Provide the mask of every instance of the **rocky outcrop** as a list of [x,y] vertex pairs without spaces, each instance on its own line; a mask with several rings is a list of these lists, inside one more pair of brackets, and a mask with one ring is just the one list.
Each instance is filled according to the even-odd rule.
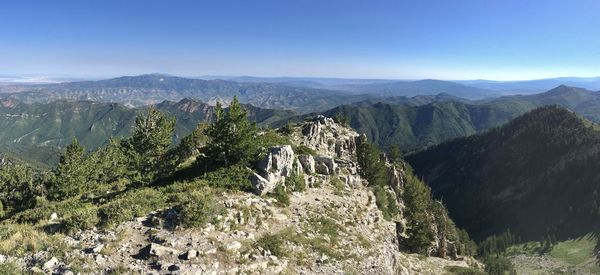
[[303,169],[303,172],[310,175],[315,173],[316,171],[315,161],[312,155],[299,155],[298,158],[300,162]]
[[298,141],[301,144],[312,148],[320,155],[324,155],[342,159],[351,159],[355,154],[357,146],[360,142],[366,140],[363,136],[358,134],[353,130],[335,123],[333,119],[319,115],[309,120],[301,126],[301,135]]
[[285,145],[283,146],[278,146],[269,148],[264,158],[258,162],[257,167],[258,173],[254,173],[250,178],[250,180],[255,189],[255,194],[262,195],[273,190],[278,183],[285,181],[285,178],[291,176],[295,170],[294,166],[298,162],[290,145]]

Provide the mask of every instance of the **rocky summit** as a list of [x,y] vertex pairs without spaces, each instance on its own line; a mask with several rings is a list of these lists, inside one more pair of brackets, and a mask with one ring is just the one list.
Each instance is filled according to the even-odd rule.
[[[426,249],[426,257],[412,252],[405,244],[408,237],[403,194],[408,174],[404,165],[392,164],[385,155],[380,155],[386,164],[387,179],[385,190],[395,201],[400,211],[387,220],[377,205],[377,198],[367,180],[361,176],[357,156],[357,147],[366,142],[366,137],[323,116],[318,116],[292,126],[288,130],[291,144],[269,147],[257,163],[256,168],[249,174],[253,192],[223,191],[215,195],[215,218],[197,228],[182,228],[177,224],[178,214],[176,208],[162,207],[128,221],[121,222],[108,229],[96,227],[58,235],[64,243],[59,255],[44,250],[15,256],[1,256],[0,261],[13,263],[29,272],[60,274],[74,274],[79,273],[102,274],[120,271],[127,273],[156,274],[442,274],[448,266],[479,267],[479,263],[472,258],[458,255],[456,244],[446,238],[444,233],[436,228],[433,240]],[[66,214],[56,211],[40,224],[49,230],[63,222]],[[301,184],[306,188],[293,188],[290,184],[295,175],[303,175]],[[277,195],[282,187],[289,194],[288,201],[284,206]]]

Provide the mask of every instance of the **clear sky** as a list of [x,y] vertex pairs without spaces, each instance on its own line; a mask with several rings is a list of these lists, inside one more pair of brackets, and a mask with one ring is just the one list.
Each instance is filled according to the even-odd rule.
[[50,75],[96,77],[139,74],[156,72],[190,76],[207,75],[308,76],[411,79],[428,78],[451,79],[526,79],[563,76],[600,76],[600,1],[596,0],[410,0],[370,1],[336,0],[290,0],[140,1],[118,0],[47,1],[3,0],[0,4],[0,75]]

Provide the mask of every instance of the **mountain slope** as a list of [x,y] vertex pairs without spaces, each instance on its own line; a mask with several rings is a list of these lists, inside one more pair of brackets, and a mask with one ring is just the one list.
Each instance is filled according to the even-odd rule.
[[367,98],[366,96],[354,95],[339,91],[294,87],[271,83],[246,83],[222,80],[209,80],[193,79],[157,74],[129,76],[96,81],[68,82],[64,83],[27,86],[28,91],[10,94],[9,97],[28,103],[35,102],[47,103],[54,100],[61,99],[124,103],[135,106],[154,104],[165,100],[178,101],[184,98],[195,98],[205,102],[213,103],[217,101],[228,102],[236,95],[241,102],[265,108],[291,109],[306,112],[328,109],[341,104],[352,102]]
[[[0,144],[5,147],[5,152],[15,151],[41,152],[43,148],[60,148],[69,143],[74,137],[88,149],[92,150],[106,144],[111,137],[121,137],[131,133],[133,124],[137,115],[143,112],[144,108],[129,108],[117,103],[104,103],[85,101],[79,102],[57,101],[45,104],[38,103],[32,104],[27,104],[14,100],[0,100]],[[210,120],[215,107],[193,99],[183,99],[178,102],[165,101],[157,104],[156,108],[176,118],[177,122],[175,133],[176,140],[191,132],[199,122]],[[262,125],[295,114],[290,111],[264,109],[246,105],[250,119]],[[44,156],[41,160],[48,160]],[[32,155],[33,159],[39,159]]]
[[574,87],[560,86],[544,93],[524,96],[508,96],[489,100],[471,101],[444,94],[433,96],[395,97],[376,99],[369,99],[349,105],[344,105],[324,112],[325,115],[335,117],[338,113],[347,116],[352,127],[365,134],[383,148],[387,148],[392,144],[399,145],[402,151],[409,152],[456,138],[471,135],[501,125],[518,116],[538,107],[550,105],[558,105],[574,111],[582,116],[595,122],[600,122],[600,93]]
[[597,168],[600,158],[600,133],[595,125],[562,108],[551,106],[537,109],[517,118],[500,128],[496,128],[485,133],[444,143],[407,157],[407,161],[412,165],[416,173],[424,178],[437,198],[443,199],[457,225],[465,228],[478,239],[508,229],[526,239],[539,240],[542,236],[551,235],[558,237],[581,236],[591,229],[591,213],[598,211],[598,191],[600,187],[600,174]]
[[340,115],[348,117],[350,126],[367,135],[367,137],[382,148],[386,149],[393,144],[398,145],[402,151],[407,152],[433,145],[455,138],[470,135],[502,124],[514,117],[520,112],[505,107],[486,104],[476,105],[451,101],[445,102],[441,101],[415,106],[380,103],[364,106],[351,106],[345,105],[323,112],[327,116],[334,117]]

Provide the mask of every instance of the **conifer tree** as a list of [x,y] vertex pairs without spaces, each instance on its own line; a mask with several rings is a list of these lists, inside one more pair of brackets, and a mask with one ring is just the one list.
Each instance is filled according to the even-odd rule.
[[211,124],[204,132],[211,141],[201,150],[204,155],[199,162],[205,171],[214,169],[220,167],[225,167],[233,165],[248,165],[255,160],[259,153],[259,142],[256,140],[258,131],[256,125],[248,120],[246,111],[241,105],[235,96],[226,113],[219,102],[216,107],[213,120]]
[[143,180],[150,181],[156,178],[162,170],[161,166],[164,162],[164,156],[172,142],[173,134],[176,122],[174,118],[170,118],[155,108],[151,107],[144,114],[137,117],[135,123],[133,135],[129,139],[125,140],[123,144],[130,159],[130,164],[134,170],[140,174]]
[[405,215],[407,222],[408,245],[417,253],[425,253],[433,240],[434,236],[432,228],[433,222],[428,210],[431,209],[431,197],[429,188],[422,182],[413,176],[408,176],[403,195],[405,204]]
[[196,127],[191,133],[183,138],[182,139],[176,150],[176,158],[180,161],[184,160],[200,153],[200,149],[206,145],[209,141],[208,135],[205,135],[205,131],[208,127],[208,124],[204,122],[200,122]]
[[35,201],[35,197],[42,194],[38,183],[35,179],[33,171],[29,167],[19,164],[9,164],[7,165],[0,166],[0,203],[2,206],[2,212],[5,214],[13,210],[20,210],[32,207]]
[[360,145],[357,149],[357,158],[359,165],[360,169],[359,171],[361,175],[366,178],[370,186],[384,186],[387,179],[387,173],[385,163],[381,160],[380,156],[381,152],[379,150],[375,145],[365,142]]
[[53,172],[54,176],[52,180],[50,180],[48,188],[48,197],[54,200],[58,200],[79,194],[86,186],[87,176],[89,171],[86,168],[86,164],[84,160],[85,149],[78,143],[77,139],[74,139],[66,148],[65,152],[61,157],[58,165]]
[[394,163],[400,162],[401,160],[401,154],[400,149],[397,144],[392,144],[390,147],[390,152],[389,156],[390,160]]

